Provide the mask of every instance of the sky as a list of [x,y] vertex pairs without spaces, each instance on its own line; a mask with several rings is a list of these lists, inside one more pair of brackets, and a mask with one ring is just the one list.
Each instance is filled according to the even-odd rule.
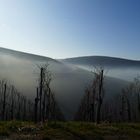
[[3,47],[35,54],[37,54],[53,58],[65,58],[81,56],[99,55],[106,56],[123,57],[121,58],[135,59],[140,60],[140,0],[0,0],[0,47]]

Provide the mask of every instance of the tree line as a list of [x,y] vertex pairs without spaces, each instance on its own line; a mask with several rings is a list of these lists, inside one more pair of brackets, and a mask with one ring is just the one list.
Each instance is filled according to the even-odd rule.
[[12,85],[6,80],[0,80],[0,120],[6,121],[7,120],[25,120],[23,121],[28,120],[32,121],[33,115],[33,102],[31,100],[27,99],[27,97],[23,95],[16,89],[14,85]]
[[[104,100],[105,90],[104,86],[105,80],[105,73],[104,69],[100,67],[95,69],[94,76],[92,83],[85,89],[85,93],[82,99],[78,109],[74,117],[74,121],[84,121],[100,123],[101,122],[140,122],[140,77],[135,78],[133,82],[130,83],[127,87],[123,88],[121,93],[119,93],[113,97],[108,100]],[[32,101],[18,91],[15,86],[11,84],[6,80],[0,80],[0,120],[4,121],[11,120],[34,121],[35,123],[49,121],[64,121],[65,118],[55,98],[55,95],[51,89],[52,74],[49,70],[49,66],[50,65],[46,64],[38,67],[39,71],[38,85],[36,89],[35,97]]]
[[104,70],[101,68],[96,68],[96,72],[94,73],[95,75],[93,82],[85,89],[85,93],[83,99],[82,97],[81,103],[76,114],[74,119],[77,121],[88,121],[95,122],[95,120],[98,124],[99,123],[101,119],[101,110],[103,102],[104,92]]
[[35,100],[35,122],[43,121],[41,122],[43,122],[51,120],[52,121],[53,119],[53,121],[57,120],[61,121],[65,120],[65,118],[57,102],[56,101],[55,96],[50,87],[50,84],[52,79],[52,75],[48,68],[49,64],[46,64],[42,66],[39,66],[40,72],[39,82],[39,86],[37,88],[37,92]]
[[55,96],[50,87],[50,85],[52,78],[51,73],[48,68],[48,64],[47,64],[39,67],[40,73],[39,75],[38,86],[36,90],[36,96],[34,100],[31,100],[29,99],[18,91],[15,86],[11,84],[6,80],[2,79],[1,81],[0,79],[0,120],[4,121],[13,120],[32,121],[36,122],[35,123],[39,122],[43,122],[51,120],[55,121],[58,120],[65,120],[64,116],[55,98]]
[[82,99],[77,112],[76,113],[74,117],[74,120],[79,121],[86,121],[99,123],[102,122],[140,122],[140,77],[135,78],[133,82],[132,82],[127,86],[123,88],[121,93],[118,93],[118,95],[111,96],[113,97],[107,100],[104,100],[104,95],[106,91],[105,92],[104,85],[105,82],[104,77],[105,77],[103,68],[97,68],[95,71],[94,75],[95,75],[91,84],[85,89],[85,93]]

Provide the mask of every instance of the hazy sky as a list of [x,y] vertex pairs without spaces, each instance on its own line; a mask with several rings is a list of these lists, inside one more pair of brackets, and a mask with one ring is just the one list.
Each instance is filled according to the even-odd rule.
[[0,0],[0,46],[12,49],[33,53],[43,55],[54,58],[63,58],[76,56],[95,55],[102,55],[122,57],[134,59],[140,59],[140,0]]

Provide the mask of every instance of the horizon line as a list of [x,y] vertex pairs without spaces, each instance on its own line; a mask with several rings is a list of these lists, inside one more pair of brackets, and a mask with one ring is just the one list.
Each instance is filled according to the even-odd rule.
[[123,57],[115,56],[101,55],[82,55],[69,57],[63,58],[57,58],[49,57],[45,55],[37,54],[35,53],[22,51],[8,48],[0,46],[1,49],[3,49],[17,52],[24,53],[31,55],[37,55],[35,56],[45,57],[56,60],[70,59],[75,58],[90,57],[105,57],[112,58],[121,59],[135,61],[140,61],[140,59],[134,59]]

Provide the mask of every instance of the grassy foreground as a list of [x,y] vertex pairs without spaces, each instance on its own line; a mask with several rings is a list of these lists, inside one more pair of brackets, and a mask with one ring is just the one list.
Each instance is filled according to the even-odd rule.
[[56,122],[58,123],[50,122],[43,125],[39,124],[34,125],[36,124],[30,122],[8,121],[10,122],[0,122],[0,140],[16,140],[20,139],[21,140],[54,140],[131,140],[135,139],[136,140],[140,140],[140,123],[123,123],[111,124],[103,123],[99,125],[97,125],[93,123],[71,122]]

